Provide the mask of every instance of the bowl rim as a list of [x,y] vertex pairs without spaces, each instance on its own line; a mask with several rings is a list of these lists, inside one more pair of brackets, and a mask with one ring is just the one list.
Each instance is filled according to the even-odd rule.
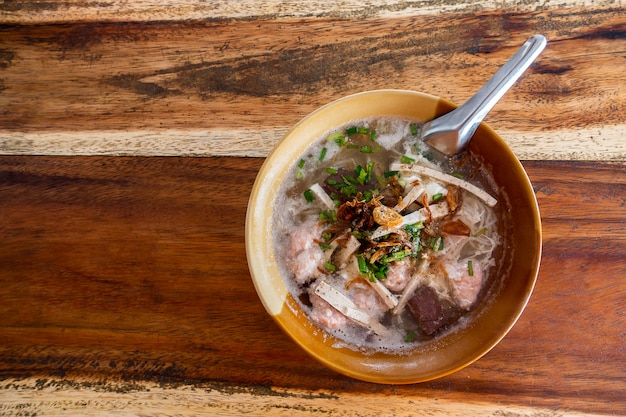
[[[507,153],[506,157],[512,164],[517,178],[524,185],[534,231],[535,253],[531,263],[524,297],[518,300],[517,306],[499,329],[489,340],[457,364],[429,375],[396,378],[349,368],[330,357],[322,354],[301,339],[295,330],[290,327],[283,314],[292,307],[286,308],[290,296],[281,276],[265,277],[267,264],[261,265],[268,260],[259,258],[259,250],[269,250],[268,235],[263,236],[265,241],[259,248],[259,233],[264,234],[256,220],[262,210],[269,210],[269,219],[273,216],[272,197],[263,194],[268,188],[278,183],[279,177],[284,176],[291,164],[285,165],[290,159],[280,153],[288,146],[290,138],[307,123],[343,103],[370,97],[375,98],[380,95],[407,96],[409,100],[425,100],[449,110],[458,106],[452,102],[430,94],[410,90],[392,89],[380,89],[360,92],[344,96],[319,107],[301,119],[289,129],[268,155],[260,168],[251,191],[246,215],[245,232],[245,245],[248,264],[255,289],[264,307],[279,327],[309,355],[335,371],[353,378],[370,382],[395,384],[424,382],[451,374],[464,368],[482,357],[492,349],[506,336],[522,314],[529,301],[537,280],[542,252],[542,233],[539,206],[529,178],[521,163],[501,136],[483,121],[479,128],[483,134],[495,139],[499,147]],[[304,148],[320,136],[311,135]],[[292,148],[288,154],[303,154]],[[283,167],[277,170],[277,166]]]

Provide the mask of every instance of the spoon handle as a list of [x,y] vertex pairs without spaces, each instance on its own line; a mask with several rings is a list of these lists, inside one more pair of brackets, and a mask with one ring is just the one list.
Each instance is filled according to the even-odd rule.
[[536,34],[528,39],[509,61],[505,63],[479,91],[467,101],[456,109],[432,121],[429,128],[435,133],[439,130],[454,131],[458,132],[457,152],[464,150],[475,131],[489,111],[517,80],[545,48],[547,41],[543,35]]

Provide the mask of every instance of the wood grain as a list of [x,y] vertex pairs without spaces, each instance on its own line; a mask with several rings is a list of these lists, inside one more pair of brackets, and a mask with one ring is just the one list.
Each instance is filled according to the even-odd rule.
[[[216,1],[207,2],[134,0],[110,2],[8,0],[0,2],[0,415],[122,415],[415,416],[569,416],[626,415],[626,322],[623,307],[626,303],[626,163],[626,85],[624,81],[626,7],[610,0],[517,1],[442,0]],[[275,326],[258,299],[248,273],[244,245],[244,221],[248,195],[263,158],[292,125],[317,107],[342,96],[364,90],[390,88],[419,90],[460,103],[470,97],[529,36],[541,32],[549,38],[549,48],[486,118],[523,160],[535,188],[543,216],[544,254],[536,290],[519,322],[501,343],[478,362],[451,376],[423,384],[397,387],[364,383],[338,375],[312,360]]]
[[538,61],[485,119],[506,139],[522,160],[626,160],[626,85],[623,80],[626,10],[620,3],[567,1],[555,6],[535,1],[503,3],[455,2],[335,2],[323,7],[317,2],[308,2],[302,7],[285,2],[242,2],[237,13],[232,2],[182,2],[176,7],[138,0],[124,4],[89,2],[3,2],[0,11],[0,154],[191,156],[265,156],[291,125],[322,104],[355,92],[384,88],[414,89],[460,102],[465,101],[497,70],[532,33],[545,33],[550,44]]
[[626,301],[626,223],[624,215],[626,188],[625,163],[524,161],[537,193],[543,220],[544,254],[537,286],[525,313],[507,337],[480,361],[448,377],[423,384],[397,387],[363,383],[338,375],[309,358],[281,332],[264,311],[250,280],[244,249],[244,220],[248,196],[262,158],[182,158],[1,156],[0,165],[0,415],[64,414],[101,415],[120,412],[129,415],[320,415],[369,416],[391,414],[515,416],[626,415],[626,358],[623,307]]
[[516,12],[547,10],[560,7],[581,7],[614,5],[612,0],[564,0],[555,5],[537,0],[517,1],[469,0],[452,2],[441,0],[418,2],[402,0],[370,0],[365,2],[357,0],[309,0],[305,2],[293,2],[281,0],[240,0],[236,2],[221,0],[204,3],[191,0],[164,1],[156,2],[149,0],[129,0],[122,2],[85,2],[78,0],[70,0],[51,2],[44,2],[24,0],[13,0],[0,3],[0,16],[5,21],[11,23],[65,23],[75,21],[136,21],[203,20],[259,19],[292,17],[301,18],[321,17],[344,18],[362,18],[423,15],[454,11],[472,12],[483,10],[505,9]]

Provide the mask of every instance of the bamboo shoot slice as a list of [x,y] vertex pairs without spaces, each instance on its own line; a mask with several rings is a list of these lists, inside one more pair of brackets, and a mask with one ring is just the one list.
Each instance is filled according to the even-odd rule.
[[425,256],[419,266],[417,270],[413,275],[403,291],[393,312],[396,315],[402,312],[406,305],[408,301],[415,292],[420,282],[422,277],[428,269],[430,265],[430,260]]
[[391,292],[380,280],[376,279],[375,281],[367,280],[370,285],[375,291],[383,300],[386,306],[390,309],[394,309],[397,305],[398,301],[395,295],[394,296]]
[[471,193],[481,200],[486,204],[491,207],[495,206],[497,203],[497,199],[496,199],[488,193],[476,186],[464,180],[437,170],[420,165],[414,164],[405,164],[393,163],[390,168],[395,171],[408,172],[415,174],[428,176],[428,177],[442,181],[446,183],[455,185],[462,188]]
[[404,210],[411,204],[415,201],[419,199],[425,190],[421,185],[417,185],[412,188],[409,191],[402,199],[400,203],[397,204],[393,209],[399,212]]
[[328,209],[334,209],[335,207],[334,201],[332,199],[317,182],[310,187],[310,188],[313,193],[317,196]]
[[351,320],[358,324],[371,330],[380,335],[387,333],[387,330],[375,319],[365,312],[359,309],[354,303],[354,302],[341,292],[323,280],[322,280],[315,290],[315,293],[337,310]]

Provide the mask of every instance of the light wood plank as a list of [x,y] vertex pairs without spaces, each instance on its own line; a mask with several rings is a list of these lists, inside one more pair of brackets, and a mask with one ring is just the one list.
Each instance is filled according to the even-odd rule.
[[565,0],[557,2],[547,2],[539,0],[524,1],[468,0],[460,1],[430,0],[415,1],[399,0],[370,0],[366,1],[352,0],[308,0],[295,2],[282,0],[240,0],[236,1],[222,0],[214,0],[210,2],[199,2],[191,0],[169,1],[138,0],[101,2],[86,2],[78,0],[69,0],[61,2],[8,1],[0,3],[0,22],[9,23],[53,23],[77,21],[150,21],[212,19],[212,20],[322,17],[359,19],[381,17],[391,18],[438,14],[450,12],[470,12],[503,9],[513,12],[526,12],[567,7],[583,7],[614,6],[616,2],[609,0]]
[[[275,128],[264,130],[259,129],[199,130],[176,130],[121,132],[29,133],[0,134],[0,153],[8,155],[84,155],[141,156],[193,156],[200,157],[223,156],[246,157],[266,157],[273,148],[287,132],[289,128]],[[543,132],[498,131],[520,160],[569,160],[626,161],[626,144],[623,126],[608,126],[596,128]]]
[[297,417],[324,415],[375,417],[391,415],[396,417],[422,415],[436,417],[491,417],[495,415],[505,415],[511,417],[530,417],[535,416],[558,417],[594,417],[602,414],[578,412],[562,408],[557,412],[547,408],[518,406],[504,407],[496,403],[452,401],[430,397],[397,395],[391,398],[388,394],[372,393],[367,394],[319,390],[310,391],[275,387],[252,388],[248,389],[219,384],[186,386],[165,386],[157,384],[135,383],[114,383],[70,382],[59,379],[29,379],[9,379],[4,381],[3,399],[0,403],[0,414],[5,415],[34,415],[59,416],[79,414],[85,416],[121,415],[126,416],[274,416]]

